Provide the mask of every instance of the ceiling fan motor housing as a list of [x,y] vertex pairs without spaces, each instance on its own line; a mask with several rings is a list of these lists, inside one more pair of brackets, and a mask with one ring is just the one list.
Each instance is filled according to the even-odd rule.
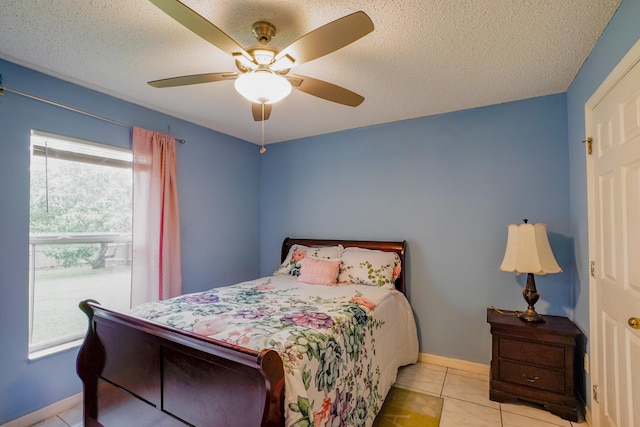
[[252,32],[260,44],[266,44],[270,42],[272,38],[274,38],[276,34],[276,30],[275,26],[268,22],[264,21],[258,21],[253,24],[252,28]]

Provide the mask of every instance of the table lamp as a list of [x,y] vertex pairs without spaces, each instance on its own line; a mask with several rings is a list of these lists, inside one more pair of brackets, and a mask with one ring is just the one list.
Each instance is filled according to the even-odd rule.
[[523,320],[530,322],[544,322],[543,318],[535,311],[534,306],[540,295],[536,288],[534,275],[542,275],[550,273],[557,273],[562,271],[554,256],[549,243],[546,230],[546,225],[541,223],[535,224],[529,224],[525,218],[522,225],[508,224],[508,230],[507,243],[504,257],[499,269],[503,271],[528,274],[525,288],[522,293],[525,300],[528,304],[528,309],[524,312],[519,312],[518,316]]

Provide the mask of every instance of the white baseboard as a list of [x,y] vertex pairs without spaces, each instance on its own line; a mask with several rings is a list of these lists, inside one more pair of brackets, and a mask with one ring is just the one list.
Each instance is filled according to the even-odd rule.
[[490,371],[490,366],[485,364],[473,362],[430,354],[424,353],[419,353],[419,362],[427,363],[445,367],[489,376]]
[[48,406],[25,415],[2,425],[0,427],[28,427],[68,410],[82,403],[82,393],[79,393],[54,403]]

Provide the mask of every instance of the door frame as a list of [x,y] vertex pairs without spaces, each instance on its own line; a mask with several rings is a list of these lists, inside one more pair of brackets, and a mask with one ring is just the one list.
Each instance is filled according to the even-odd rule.
[[[591,127],[593,123],[592,115],[595,108],[604,98],[636,64],[640,62],[640,38],[615,67],[585,104],[585,137],[591,137]],[[588,276],[589,280],[589,353],[590,357],[589,370],[591,374],[590,385],[600,384],[600,373],[598,369],[600,359],[598,329],[596,310],[598,301],[597,296],[596,281],[589,270]],[[595,156],[588,155],[589,144],[585,144],[587,192],[588,251],[589,257],[589,267],[597,258],[598,248],[595,247],[595,225],[597,208],[593,202],[595,195],[595,189],[593,185],[593,179],[594,169],[593,164]],[[594,402],[592,389],[588,389],[586,393],[592,418],[589,422],[595,427],[599,427],[592,422],[600,419],[600,405]],[[600,267],[596,263],[596,268]]]

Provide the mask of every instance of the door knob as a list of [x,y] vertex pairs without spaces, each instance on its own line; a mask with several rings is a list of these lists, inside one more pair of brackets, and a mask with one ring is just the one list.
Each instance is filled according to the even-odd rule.
[[628,319],[628,325],[635,329],[640,329],[640,318],[634,317],[632,317]]

